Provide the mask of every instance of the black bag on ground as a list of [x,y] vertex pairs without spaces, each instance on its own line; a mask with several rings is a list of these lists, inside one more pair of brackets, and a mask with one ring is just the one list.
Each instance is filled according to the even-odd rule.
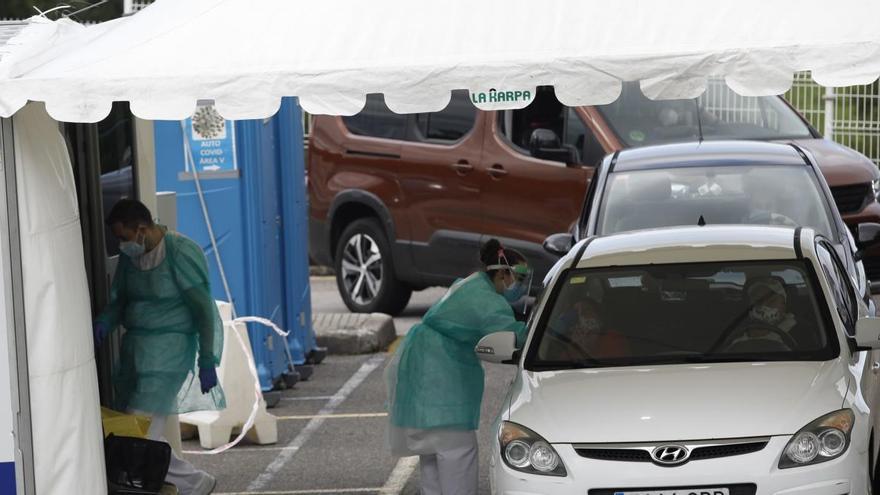
[[111,495],[138,494],[158,494],[162,487],[169,468],[171,457],[171,448],[168,443],[132,437],[113,436],[112,434],[105,439],[105,460],[110,491]]

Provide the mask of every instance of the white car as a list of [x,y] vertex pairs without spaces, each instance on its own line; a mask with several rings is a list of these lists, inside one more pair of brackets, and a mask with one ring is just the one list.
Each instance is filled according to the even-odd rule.
[[664,228],[583,240],[572,249],[532,312],[528,340],[521,351],[515,350],[513,333],[500,332],[485,337],[475,350],[485,361],[518,364],[518,371],[492,433],[498,436],[491,455],[491,493],[510,495],[760,495],[769,494],[838,495],[871,493],[877,463],[878,387],[880,320],[869,316],[831,242],[809,229],[745,226]]

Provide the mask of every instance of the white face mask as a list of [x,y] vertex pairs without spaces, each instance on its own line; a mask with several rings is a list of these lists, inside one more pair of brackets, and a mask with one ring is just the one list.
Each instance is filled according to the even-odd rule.
[[677,125],[679,121],[679,117],[678,113],[675,109],[669,108],[663,108],[659,114],[659,118],[661,125],[667,127]]
[[136,241],[124,241],[120,243],[119,248],[121,252],[133,260],[140,258],[146,252],[145,245],[145,235],[143,235],[140,242]]
[[750,317],[769,324],[774,324],[778,322],[783,318],[783,314],[779,309],[761,305],[752,308],[750,312]]

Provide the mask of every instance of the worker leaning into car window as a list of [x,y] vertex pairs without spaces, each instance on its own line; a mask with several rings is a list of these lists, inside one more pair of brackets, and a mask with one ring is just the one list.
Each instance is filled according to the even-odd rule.
[[[152,419],[148,435],[149,439],[162,441],[168,416],[193,411],[225,409],[225,397],[217,379],[216,368],[219,364],[223,346],[222,324],[210,289],[207,263],[204,253],[196,243],[153,222],[150,212],[141,202],[125,199],[116,203],[106,222],[120,242],[121,257],[113,279],[110,302],[93,326],[97,346],[121,324],[125,327],[118,367],[113,374],[114,408],[121,411],[149,415]],[[196,468],[173,453],[166,480],[177,487],[181,495],[204,495],[212,492],[216,484],[214,477]]]
[[410,330],[386,370],[390,415],[389,440],[392,454],[399,457],[419,455],[423,495],[476,495],[478,488],[478,451],[476,432],[479,422],[484,383],[484,373],[474,349],[481,338],[493,332],[512,331],[516,333],[518,346],[525,340],[525,324],[516,320],[511,305],[528,293],[531,272],[520,254],[504,248],[493,238],[482,247],[480,255],[484,269],[454,283],[444,297],[431,307],[421,322]]

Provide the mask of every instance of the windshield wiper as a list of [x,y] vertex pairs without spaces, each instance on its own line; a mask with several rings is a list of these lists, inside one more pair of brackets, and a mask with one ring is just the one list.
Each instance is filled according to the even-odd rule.
[[788,356],[757,356],[735,355],[728,355],[728,356],[714,354],[716,355],[708,355],[686,356],[681,358],[688,363],[720,363],[743,362],[763,362],[784,361],[791,358]]
[[574,369],[585,369],[599,367],[603,366],[598,361],[594,360],[582,360],[580,361],[548,362],[532,363],[526,366],[527,369],[538,371],[569,370]]

